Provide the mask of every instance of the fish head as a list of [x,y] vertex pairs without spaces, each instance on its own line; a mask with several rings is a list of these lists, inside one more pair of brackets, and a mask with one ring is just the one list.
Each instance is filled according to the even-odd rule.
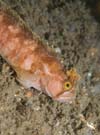
[[75,97],[76,80],[78,80],[79,76],[76,72],[75,70],[69,70],[71,71],[67,71],[66,75],[63,75],[59,76],[61,75],[57,75],[53,77],[51,78],[53,79],[50,79],[46,88],[46,93],[55,100],[62,102],[67,102],[71,103]]

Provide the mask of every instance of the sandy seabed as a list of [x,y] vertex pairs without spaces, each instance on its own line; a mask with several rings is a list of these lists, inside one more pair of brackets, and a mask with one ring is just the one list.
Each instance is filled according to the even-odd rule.
[[100,52],[100,24],[94,18],[90,13],[90,9],[86,7],[85,0],[84,2],[77,0],[72,2],[68,0],[29,0],[17,0],[13,1],[9,0],[0,0],[0,5],[5,8],[12,9],[23,21],[30,29],[33,32],[40,37],[43,41],[45,43],[52,48],[57,52],[57,56],[60,58],[67,69],[71,67],[76,68],[81,77],[81,78],[77,85],[76,92],[76,98],[73,104],[67,104],[61,103],[54,101],[50,98],[44,94],[41,94],[35,90],[34,92],[34,96],[30,98],[26,97],[25,94],[26,90],[16,81],[15,73],[0,56],[0,135],[100,135]]

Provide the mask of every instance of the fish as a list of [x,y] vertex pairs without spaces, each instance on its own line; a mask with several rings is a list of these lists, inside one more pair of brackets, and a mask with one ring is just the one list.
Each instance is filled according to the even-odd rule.
[[17,22],[15,20],[13,16],[6,12],[2,10],[0,10],[0,54],[12,68],[15,72],[17,76],[17,79],[21,85],[28,89],[34,88],[46,94],[54,100],[56,100],[60,102],[71,102],[75,97],[75,89],[76,83],[78,79],[78,74],[75,69],[68,70],[66,71],[58,58],[50,51],[47,46],[37,38],[26,28],[21,25]]

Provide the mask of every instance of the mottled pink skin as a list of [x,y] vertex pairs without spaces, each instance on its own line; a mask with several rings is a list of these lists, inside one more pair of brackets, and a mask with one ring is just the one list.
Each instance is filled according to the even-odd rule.
[[19,82],[25,87],[28,88],[33,87],[37,89],[38,90],[42,91],[51,97],[56,100],[61,101],[67,102],[72,100],[75,95],[74,85],[69,91],[65,91],[64,89],[64,85],[65,81],[70,81],[67,76],[66,76],[63,68],[61,64],[44,45],[37,39],[31,36],[33,35],[25,29],[21,28],[10,16],[5,13],[1,11],[0,14],[0,54],[13,68],[16,72],[18,77]]

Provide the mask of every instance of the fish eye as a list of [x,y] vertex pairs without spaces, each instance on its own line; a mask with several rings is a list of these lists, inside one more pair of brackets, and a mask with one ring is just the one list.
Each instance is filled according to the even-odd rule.
[[67,82],[65,82],[64,85],[64,90],[68,91],[69,90],[71,89],[72,85],[69,81]]

